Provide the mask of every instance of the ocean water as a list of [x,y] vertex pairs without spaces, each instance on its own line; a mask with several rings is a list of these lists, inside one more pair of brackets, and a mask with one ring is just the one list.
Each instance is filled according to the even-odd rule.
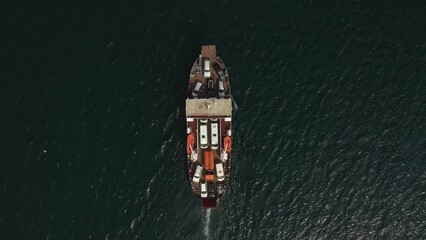
[[[2,4],[1,64],[0,69],[0,180],[1,186],[0,239],[261,239],[426,239],[426,3],[419,1],[350,1],[330,3],[310,1],[275,1],[253,3],[242,1],[159,1],[148,3],[133,1],[96,1],[41,4],[34,2]],[[189,71],[203,44],[215,44],[230,73],[233,95],[239,108],[234,114],[234,148],[230,188],[217,209],[207,211],[200,208],[200,202],[192,195],[186,174],[184,102]]]

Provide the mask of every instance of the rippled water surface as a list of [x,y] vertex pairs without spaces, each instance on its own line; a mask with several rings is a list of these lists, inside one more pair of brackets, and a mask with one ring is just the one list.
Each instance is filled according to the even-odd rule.
[[[1,190],[0,239],[332,239],[426,239],[426,58],[425,3],[420,1],[371,3],[367,1],[349,1],[330,4],[311,1],[276,1],[255,4],[241,1],[157,1],[149,4],[133,1],[109,3],[97,2],[39,5],[34,2],[4,6],[0,76],[0,149]],[[209,212],[200,208],[200,202],[191,193],[186,174],[184,105],[186,85],[191,64],[198,55],[201,44],[215,44],[230,73],[233,93],[239,109],[234,114],[234,148],[231,186],[218,208]]]

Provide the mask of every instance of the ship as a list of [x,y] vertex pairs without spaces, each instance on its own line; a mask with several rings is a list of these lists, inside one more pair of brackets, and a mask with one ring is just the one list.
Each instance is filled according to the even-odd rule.
[[190,72],[186,102],[186,109],[187,141],[186,148],[189,180],[192,191],[196,197],[201,198],[201,208],[216,208],[219,201],[224,195],[227,190],[230,176],[232,145],[232,100],[230,80],[226,66],[217,54],[215,45],[205,45],[201,47],[201,53],[193,64]]

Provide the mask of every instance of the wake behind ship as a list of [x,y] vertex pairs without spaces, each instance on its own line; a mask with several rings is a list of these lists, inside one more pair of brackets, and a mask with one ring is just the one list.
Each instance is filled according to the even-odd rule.
[[231,128],[232,124],[232,104],[230,82],[227,69],[223,62],[216,54],[216,46],[212,45],[208,45],[201,48],[201,53],[193,65],[190,74],[186,104],[187,140],[187,155],[189,178],[193,192],[197,197],[201,198],[201,206],[204,208],[215,208],[219,199],[223,196],[228,187],[230,169],[232,134]]

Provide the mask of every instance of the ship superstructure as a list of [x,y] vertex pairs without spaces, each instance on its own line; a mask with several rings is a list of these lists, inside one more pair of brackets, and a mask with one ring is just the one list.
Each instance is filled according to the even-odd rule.
[[192,190],[195,195],[201,199],[202,207],[207,208],[215,208],[219,199],[223,196],[228,187],[232,146],[232,104],[230,82],[227,69],[223,62],[216,54],[216,46],[212,45],[202,46],[201,53],[193,65],[190,74],[186,104],[187,140],[187,144],[186,148],[188,165],[189,178]]

